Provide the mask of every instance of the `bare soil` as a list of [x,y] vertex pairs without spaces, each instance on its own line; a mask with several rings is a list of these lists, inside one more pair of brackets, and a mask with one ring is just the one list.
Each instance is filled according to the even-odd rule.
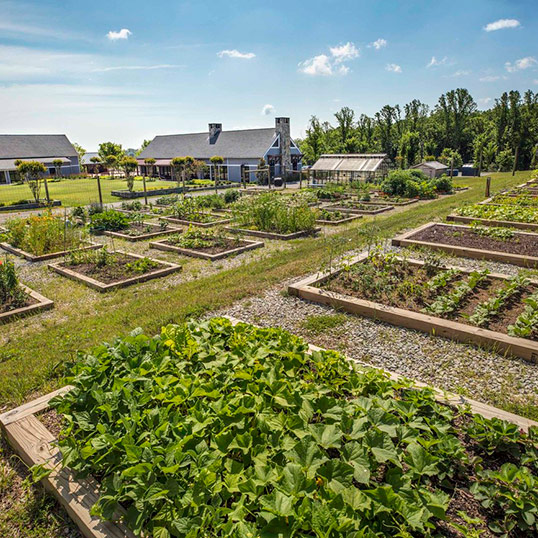
[[177,246],[177,247],[205,253],[210,254],[218,254],[234,249],[247,246],[250,243],[240,240],[236,240],[233,238],[219,238],[218,242],[217,244],[216,240],[212,246],[202,247],[188,247],[173,243],[169,241],[163,242],[172,246]]
[[453,226],[448,226],[434,225],[409,237],[409,239],[433,243],[484,250],[496,251],[527,256],[538,257],[538,234],[526,234],[515,232],[513,237],[507,240],[481,235],[470,228],[465,228]]

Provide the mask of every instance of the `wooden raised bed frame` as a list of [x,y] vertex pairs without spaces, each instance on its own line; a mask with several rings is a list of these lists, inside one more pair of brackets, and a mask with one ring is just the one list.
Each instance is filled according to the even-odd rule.
[[0,314],[0,324],[6,323],[13,320],[13,319],[30,315],[47,310],[52,309],[54,305],[53,301],[48,299],[42,295],[26,286],[20,283],[19,285],[27,295],[36,301],[36,303],[9,311]]
[[[338,205],[338,203],[336,203],[325,206],[325,209],[333,210],[337,210],[346,213],[351,213],[359,215],[376,215],[393,210],[394,206],[390,205],[376,204],[373,205],[380,205],[384,206],[377,209],[368,210],[362,209],[355,209],[350,207],[346,207]],[[359,203],[362,204],[362,202]]]
[[[90,515],[90,510],[99,497],[99,485],[93,478],[85,479],[78,478],[67,468],[57,469],[62,456],[56,445],[56,438],[35,415],[48,409],[50,400],[71,390],[72,386],[67,386],[0,415],[0,426],[12,448],[28,466],[42,464],[50,468],[56,467],[49,476],[40,481],[43,485],[59,502],[86,538],[135,538],[134,534],[121,522],[107,522]],[[488,419],[497,418],[515,424],[524,431],[528,431],[530,427],[538,426],[537,422],[464,397],[433,388],[435,399],[440,403],[454,407],[469,407],[472,413],[478,414]],[[403,376],[387,371],[383,372],[392,380],[402,380]],[[414,380],[414,385],[418,388],[430,387],[424,383]],[[309,345],[309,352],[322,351],[318,346]],[[240,320],[229,318],[235,326]],[[119,509],[118,517],[125,512]]]
[[71,252],[75,252],[87,250],[96,250],[102,248],[103,245],[99,244],[91,243],[87,246],[66,251],[57,252],[36,256],[30,253],[18,248],[14,247],[6,242],[0,243],[0,247],[9,252],[20,257],[22,257],[31,262],[37,262],[44,261],[65,256]]
[[214,261],[251,250],[263,247],[264,243],[260,241],[255,241],[242,239],[242,241],[248,244],[215,254],[206,253],[200,250],[185,248],[173,245],[167,244],[165,240],[154,242],[150,242],[149,246],[158,250],[174,252],[188,256],[200,258],[212,261]]
[[[341,310],[351,313],[380,320],[394,325],[416,330],[462,342],[485,346],[510,353],[533,363],[538,363],[538,342],[511,336],[498,332],[422,313],[391,306],[322,289],[318,286],[340,273],[342,269],[337,269],[317,274],[308,277],[303,280],[288,287],[289,294],[314,302],[329,305]],[[349,266],[363,262],[368,258],[368,253],[363,253],[351,259]],[[494,273],[489,273],[488,278],[504,280],[510,278],[505,275]],[[411,259],[407,262],[417,265],[424,265],[422,261]],[[471,273],[468,269],[458,267],[462,273]]]
[[[412,236],[430,227],[437,226],[470,229],[469,226],[454,224],[446,224],[431,222],[412,230],[404,233],[392,239],[392,245],[400,247],[425,247],[432,250],[442,251],[455,256],[484,260],[493,261],[527,267],[538,267],[538,257],[529,256],[507,253],[500,251],[486,250],[438,243],[434,243],[412,239]],[[538,245],[538,234],[530,234],[535,235]],[[526,234],[529,232],[516,232],[520,234]]]
[[447,216],[446,220],[450,222],[454,222],[466,224],[470,224],[476,222],[484,226],[501,227],[513,228],[531,231],[538,231],[538,223],[530,223],[511,221],[497,220],[478,218],[456,215],[455,213]]
[[[339,220],[333,221],[321,219],[317,219],[316,222],[318,224],[332,226],[336,226],[352,222],[352,221],[363,218],[363,215],[357,214],[352,214],[346,213],[350,216]],[[335,211],[331,209],[327,209],[330,211]]]
[[[182,269],[182,266],[169,262],[149,258],[150,260],[158,263],[164,267],[151,272],[135,276],[113,283],[107,284],[68,268],[61,266],[61,263],[52,263],[47,266],[55,272],[72,280],[80,282],[100,292],[107,292],[117,288],[121,288],[169,275]],[[125,254],[134,258],[144,259],[144,256],[136,255],[137,254],[115,251],[119,254]]]
[[211,214],[212,217],[217,218],[217,220],[210,222],[198,222],[186,220],[168,216],[164,217],[160,217],[161,219],[174,224],[179,224],[189,226],[194,226],[204,228],[208,228],[212,227],[226,224],[230,223],[233,219],[222,219],[222,215],[215,215]]
[[311,231],[301,231],[293,233],[287,234],[281,234],[277,233],[246,229],[229,227],[225,227],[225,229],[233,233],[243,234],[267,239],[282,240],[291,240],[315,235],[321,231],[321,228],[315,228]]
[[142,234],[137,236],[133,236],[123,233],[120,231],[116,232],[112,231],[105,231],[104,235],[111,237],[117,238],[132,242],[136,242],[145,240],[150,239],[161,236],[170,235],[180,232],[181,230],[180,228],[168,227],[168,229],[163,230],[158,224],[146,222],[143,226],[150,226],[155,228],[157,230],[154,232],[150,232]]

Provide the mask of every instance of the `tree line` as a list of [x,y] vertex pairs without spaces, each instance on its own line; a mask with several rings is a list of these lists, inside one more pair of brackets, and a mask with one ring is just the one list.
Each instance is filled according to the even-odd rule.
[[344,107],[333,115],[337,123],[322,122],[315,116],[311,116],[305,138],[297,141],[307,164],[312,164],[324,153],[386,153],[398,167],[407,168],[424,160],[438,160],[456,166],[469,162],[482,170],[504,170],[538,168],[538,93],[528,90],[522,95],[517,91],[504,92],[489,110],[478,110],[476,102],[467,89],[459,88],[442,94],[435,106],[431,107],[417,99],[403,105],[385,105],[372,116],[361,114],[358,118],[350,107]]

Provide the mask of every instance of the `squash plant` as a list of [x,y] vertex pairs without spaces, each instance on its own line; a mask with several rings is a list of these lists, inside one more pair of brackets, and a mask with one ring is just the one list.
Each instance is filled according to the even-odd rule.
[[[496,465],[496,453],[481,460],[473,457],[479,442],[469,454],[455,426],[456,418],[466,426],[469,417],[456,417],[455,411],[436,402],[432,390],[414,388],[407,381],[392,381],[383,373],[356,365],[334,351],[309,352],[306,342],[280,329],[263,329],[218,319],[164,327],[159,335],[151,338],[139,331],[78,357],[67,380],[75,389],[50,403],[63,417],[63,430],[58,439],[64,464],[82,476],[94,475],[101,483],[100,498],[92,513],[106,519],[112,518],[120,503],[126,510],[125,522],[135,533],[156,538],[208,536],[261,537],[334,537],[439,536],[438,523],[445,518],[456,485],[469,487],[475,459],[486,473],[490,460]],[[499,527],[506,527],[506,516],[518,524],[525,519],[515,508],[509,517],[500,513]],[[484,488],[491,488],[489,476],[484,474]],[[526,444],[520,451],[529,458]],[[480,500],[489,494],[480,490]],[[518,442],[533,444],[522,437]]]

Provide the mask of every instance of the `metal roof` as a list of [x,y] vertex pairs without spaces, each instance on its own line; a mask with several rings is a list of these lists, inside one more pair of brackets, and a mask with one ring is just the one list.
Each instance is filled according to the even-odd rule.
[[410,168],[418,168],[422,166],[434,169],[437,170],[446,169],[450,168],[448,166],[438,161],[426,161],[416,165],[415,165]]
[[322,154],[310,170],[329,171],[358,172],[375,172],[387,158],[387,154]]
[[0,159],[29,159],[48,158],[52,156],[65,157],[77,157],[76,151],[65,135],[0,135]]
[[219,155],[225,158],[259,158],[263,157],[272,144],[276,136],[275,127],[270,128],[229,131],[221,131],[214,144],[209,144],[209,132],[185,134],[156,136],[152,141],[141,153],[138,157],[140,163],[146,158],[165,159],[171,159],[177,156],[191,156],[198,159],[208,159],[213,156]]
[[[46,158],[32,158],[27,160],[37,161],[49,166],[52,167],[54,160],[61,160],[63,164],[71,164],[71,162],[68,158],[62,157],[48,157]],[[14,162],[19,159],[0,159],[0,171],[12,171],[18,169]]]

